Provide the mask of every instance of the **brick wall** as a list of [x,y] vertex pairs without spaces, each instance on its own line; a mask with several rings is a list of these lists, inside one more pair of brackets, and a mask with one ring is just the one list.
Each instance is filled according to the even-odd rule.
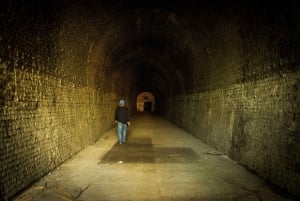
[[[191,87],[186,89],[186,94],[177,95],[164,102],[162,113],[171,121],[188,131],[258,174],[272,183],[293,194],[300,195],[300,181],[299,131],[300,97],[299,89],[300,85],[299,58],[300,51],[298,47],[299,43],[299,20],[294,9],[288,12],[278,9],[275,14],[273,10],[268,8],[259,8],[255,10],[244,8],[240,11],[216,13],[206,13],[201,18],[204,22],[200,23],[193,20],[193,13],[189,22],[192,28],[185,33],[185,43],[191,51]],[[198,35],[196,30],[200,30]]]
[[113,105],[111,100],[114,99],[113,94],[103,94],[99,95],[94,89],[78,86],[72,82],[64,81],[64,83],[58,78],[31,72],[16,70],[10,84],[12,85],[12,99],[6,101],[1,111],[0,127],[2,135],[1,150],[1,158],[2,164],[1,168],[2,178],[6,192],[9,196],[13,195],[17,192],[56,167],[89,144],[95,142],[104,131],[110,128],[113,111]]
[[178,96],[170,100],[166,104],[166,117],[178,125],[229,156],[235,160],[249,168],[273,183],[295,194],[299,195],[300,184],[299,171],[299,116],[300,108],[299,101],[300,73],[294,74],[285,74],[284,77],[279,76],[275,76],[264,79],[258,81],[241,84],[236,84],[203,93],[195,93],[190,95]]
[[[129,102],[134,99],[130,85],[124,87],[124,83],[135,83],[135,78],[128,69],[132,64],[119,62],[122,45],[129,38],[126,18],[116,14],[112,7],[105,8],[105,4],[94,5],[95,1],[79,1],[75,4],[66,5],[61,1],[49,1],[33,2],[2,0],[3,8],[0,18],[0,151],[0,175],[1,199],[5,196],[11,197],[24,188],[97,139],[102,132],[112,127],[113,112],[119,97],[128,98],[131,111],[135,106]],[[177,73],[186,86],[176,90],[176,84],[171,84],[174,94],[179,94],[170,99],[158,101],[158,107],[165,116],[174,122],[274,183],[295,194],[299,194],[299,97],[299,29],[296,12],[278,13],[271,13],[263,8],[255,13],[248,10],[223,10],[219,12],[196,8],[185,10],[183,22],[178,24],[179,37],[171,37],[182,51],[178,51],[179,56],[187,59],[170,60],[170,64],[182,65],[183,73]],[[129,64],[122,68],[117,69],[121,64]],[[170,75],[169,80],[176,80]],[[162,93],[161,98],[167,97]]]
[[112,81],[108,79],[104,80],[105,67],[98,65],[104,65],[105,56],[100,50],[91,48],[93,43],[91,36],[86,34],[87,29],[83,19],[77,20],[79,24],[62,23],[63,19],[70,20],[71,18],[62,18],[63,14],[53,5],[49,5],[24,3],[17,4],[12,1],[3,1],[7,4],[1,16],[0,45],[0,159],[0,185],[1,189],[0,200],[10,198],[29,185],[90,144],[94,143],[101,135],[105,131],[113,127],[113,116],[116,103],[116,95],[112,90]]

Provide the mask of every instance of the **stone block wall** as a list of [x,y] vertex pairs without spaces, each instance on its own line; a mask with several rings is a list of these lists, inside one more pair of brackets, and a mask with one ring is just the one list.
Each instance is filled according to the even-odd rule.
[[167,110],[165,114],[167,118],[199,138],[258,174],[275,184],[299,196],[300,183],[299,170],[300,163],[299,148],[299,120],[300,107],[299,102],[300,72],[294,74],[285,74],[282,76],[274,76],[254,82],[235,84],[203,93],[196,93],[184,96],[180,95],[167,102]]
[[46,75],[39,74],[33,71],[28,72],[20,70],[15,70],[10,85],[13,87],[11,99],[6,101],[1,110],[0,124],[1,138],[0,150],[1,154],[1,181],[8,196],[13,195],[59,165],[64,161],[68,159],[88,145],[95,142],[103,132],[110,128],[113,121],[113,110],[114,104],[111,100],[115,98],[112,93],[98,95],[96,90],[87,87],[79,86],[72,82],[62,80],[58,78]]
[[[299,18],[297,18],[297,10],[284,11],[279,9],[275,14],[272,9],[264,7],[253,10],[246,8],[234,11],[230,9],[216,15],[215,13],[205,14],[202,19],[210,25],[206,27],[194,19],[192,13],[189,22],[193,30],[184,34],[184,40],[191,53],[190,63],[192,74],[191,81],[192,85],[183,93],[170,98],[163,104],[162,114],[168,119],[248,168],[272,183],[293,194],[300,196],[299,146],[300,142],[299,118],[300,110],[299,89],[300,85],[299,58]],[[196,30],[205,30],[198,34]]]
[[[6,7],[0,17],[0,111],[0,184],[1,189],[0,200],[4,200],[10,198],[90,144],[94,143],[102,134],[114,125],[113,117],[116,104],[116,95],[112,90],[112,81],[101,79],[106,76],[98,65],[105,63],[104,57],[100,51],[92,49],[92,38],[86,34],[85,22],[75,19],[72,24],[60,22],[64,20],[71,20],[71,18],[62,18],[63,14],[55,8],[55,1],[33,4],[22,2],[18,4],[11,1],[5,0]],[[93,60],[101,58],[101,62]]]

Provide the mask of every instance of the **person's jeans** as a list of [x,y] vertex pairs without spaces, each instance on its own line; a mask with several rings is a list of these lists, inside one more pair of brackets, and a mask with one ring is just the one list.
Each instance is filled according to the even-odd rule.
[[120,122],[118,122],[117,125],[118,125],[117,129],[118,131],[118,135],[119,143],[122,144],[120,143],[125,143],[126,141],[126,136],[127,124],[124,124]]

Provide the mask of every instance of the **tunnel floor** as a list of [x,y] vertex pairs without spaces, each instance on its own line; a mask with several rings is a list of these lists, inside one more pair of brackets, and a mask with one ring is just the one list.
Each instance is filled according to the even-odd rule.
[[118,145],[117,140],[116,129],[111,130],[103,135],[95,144],[88,147],[71,159],[27,189],[13,200],[18,201],[109,201],[150,201],[154,200],[171,201],[193,201],[197,200],[206,201],[221,201],[226,200],[235,201],[287,200],[279,195],[268,186],[265,181],[249,172],[244,168],[206,144],[161,117],[147,114],[137,114],[128,130],[127,144]]

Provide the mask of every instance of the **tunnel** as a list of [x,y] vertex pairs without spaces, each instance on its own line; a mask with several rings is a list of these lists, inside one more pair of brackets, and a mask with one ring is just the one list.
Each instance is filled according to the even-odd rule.
[[0,169],[1,201],[10,199],[99,139],[106,132],[114,127],[114,112],[119,100],[124,98],[131,114],[138,112],[138,96],[145,91],[153,96],[152,102],[147,95],[140,100],[143,104],[141,111],[148,111],[165,119],[222,153],[284,192],[299,198],[300,194],[300,95],[299,91],[300,85],[300,7],[295,3],[267,3],[255,1],[240,3],[232,1],[157,0],[149,1],[127,0],[106,1],[84,0],[47,0],[43,1],[1,0],[0,28],[0,151],[1,165]]
[[136,100],[137,104],[136,111],[139,112],[154,112],[155,110],[155,98],[152,93],[148,92],[142,92],[139,94],[138,95]]

